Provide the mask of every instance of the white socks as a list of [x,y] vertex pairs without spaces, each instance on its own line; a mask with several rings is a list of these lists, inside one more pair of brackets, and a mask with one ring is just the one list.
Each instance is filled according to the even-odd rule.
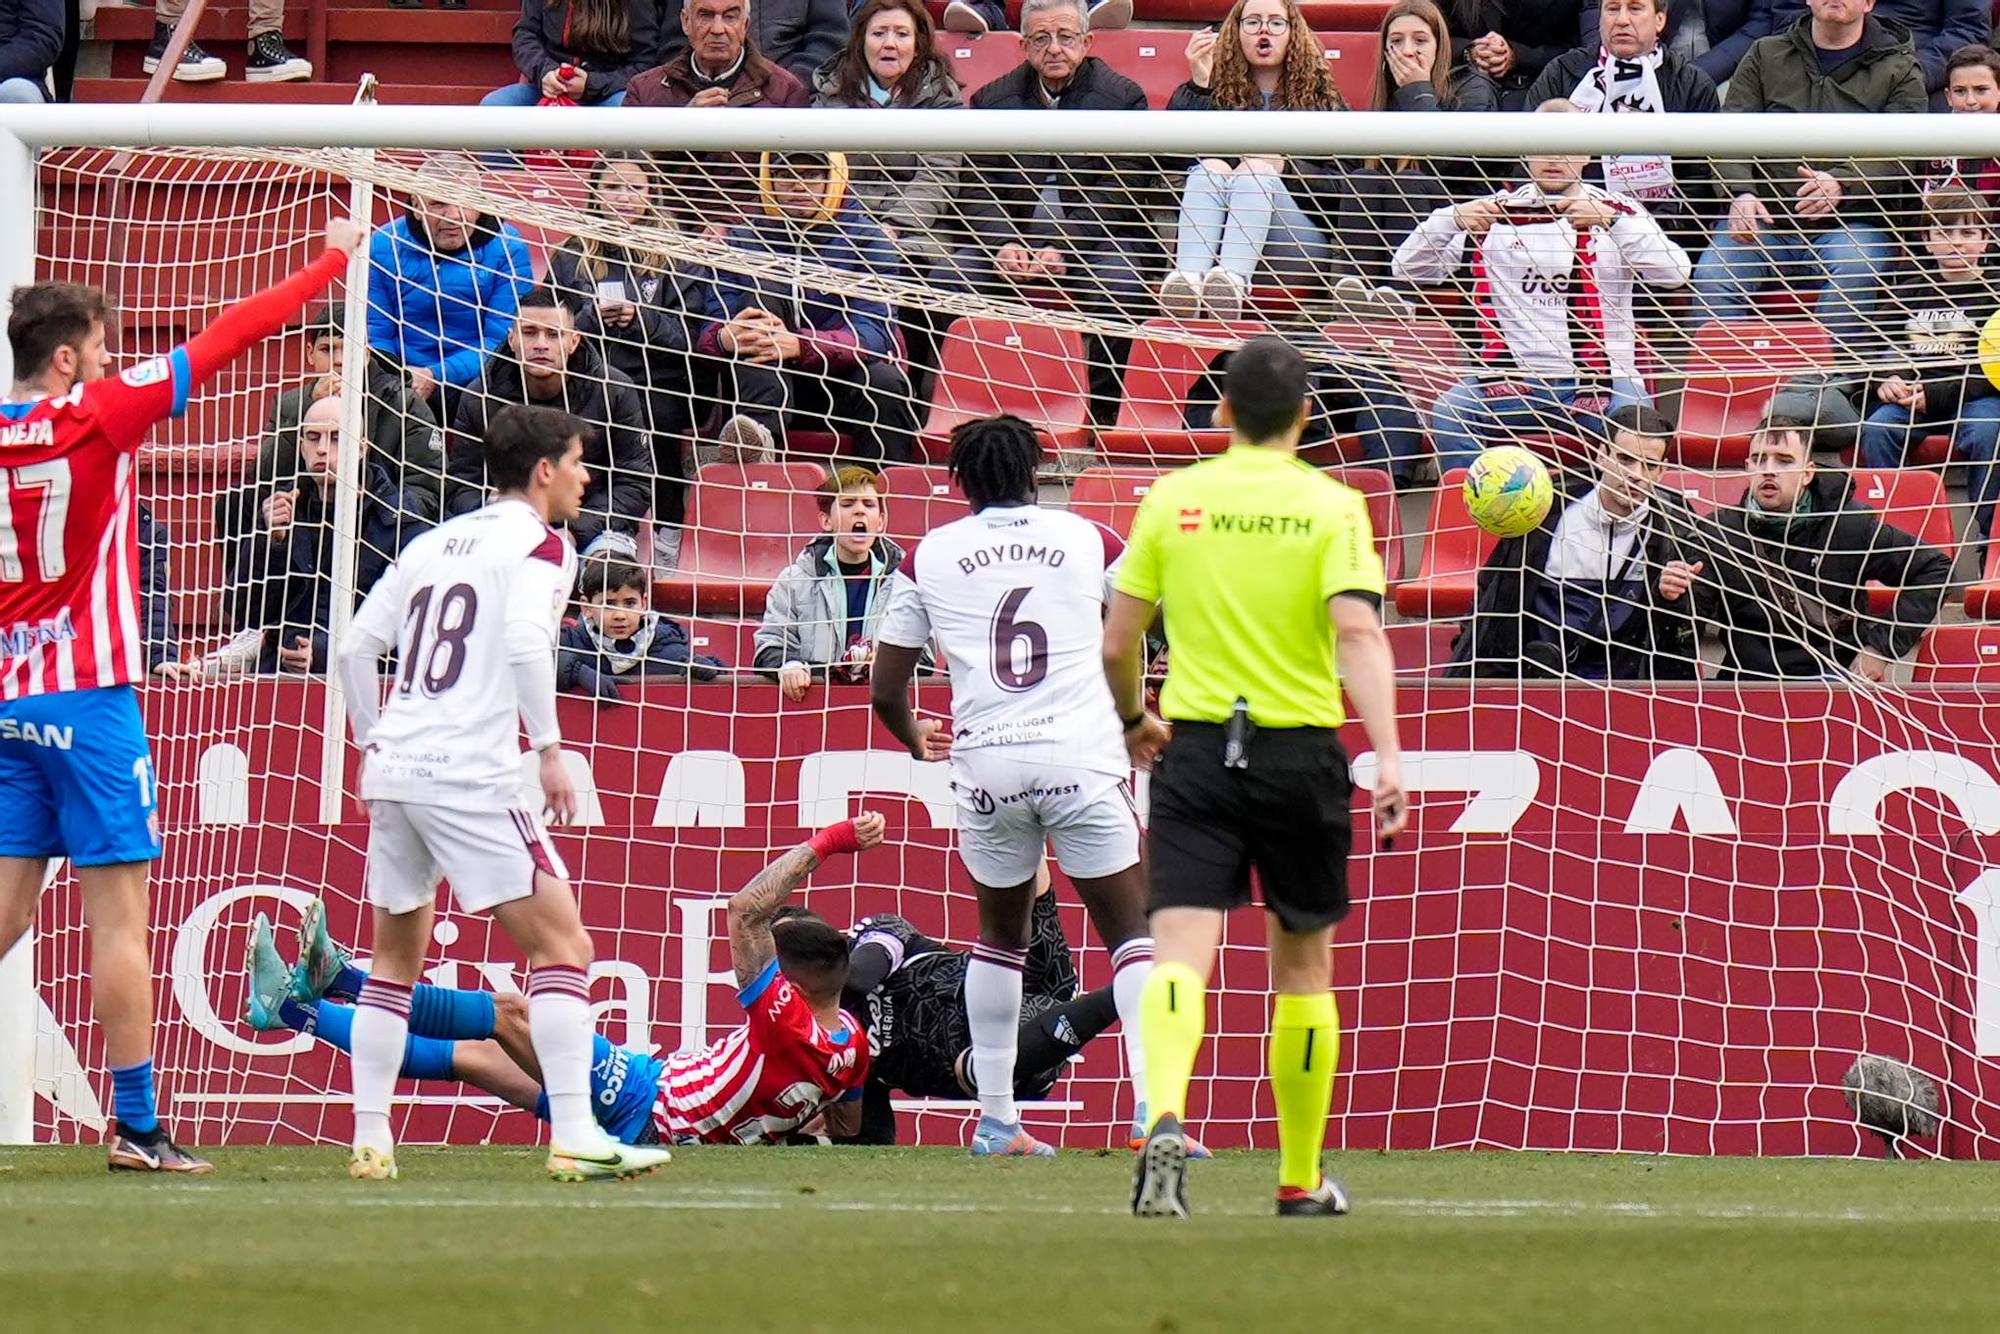
[[1129,1074],[1134,1091],[1135,1106],[1144,1106],[1147,1097],[1145,1051],[1141,1026],[1141,994],[1153,964],[1154,942],[1149,935],[1128,940],[1112,952],[1113,979],[1112,986],[1114,1003],[1118,1014]]
[[528,989],[530,1032],[549,1106],[552,1144],[566,1149],[588,1148],[605,1138],[592,1112],[589,1085],[594,1039],[588,996],[588,978],[585,969],[564,965],[549,965],[532,970]]
[[1007,950],[979,942],[973,946],[965,980],[965,1006],[972,1046],[973,1073],[983,1114],[1012,1126],[1020,1121],[1014,1098],[1014,1079],[1022,1005],[1025,950]]
[[355,1128],[353,1148],[370,1148],[385,1155],[393,1152],[394,1145],[389,1116],[394,1087],[403,1062],[408,1032],[412,987],[370,976],[358,998],[350,1038]]

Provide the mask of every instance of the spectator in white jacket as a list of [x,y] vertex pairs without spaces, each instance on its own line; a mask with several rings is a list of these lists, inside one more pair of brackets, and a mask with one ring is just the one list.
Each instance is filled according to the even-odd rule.
[[[1484,448],[1507,442],[1510,434],[1596,437],[1603,412],[1614,406],[1646,402],[1633,297],[1636,287],[1674,288],[1688,282],[1692,261],[1639,202],[1583,181],[1590,159],[1580,156],[1533,156],[1526,159],[1528,181],[1521,186],[1435,210],[1400,245],[1391,266],[1396,279],[1417,284],[1443,284],[1469,265],[1485,370],[1447,391],[1436,403],[1431,428],[1441,472],[1469,464]],[[1542,112],[1575,111],[1566,99],[1554,99],[1537,108]]]

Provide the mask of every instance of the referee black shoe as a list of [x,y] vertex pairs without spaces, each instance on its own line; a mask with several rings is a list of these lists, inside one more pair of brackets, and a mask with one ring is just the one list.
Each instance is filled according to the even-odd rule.
[[1276,1203],[1277,1216],[1346,1216],[1350,1211],[1350,1202],[1343,1185],[1338,1179],[1330,1176],[1323,1176],[1320,1185],[1310,1192],[1294,1187],[1280,1188]]
[[1136,1217],[1188,1218],[1189,1214],[1186,1187],[1188,1141],[1177,1118],[1169,1114],[1159,1118],[1137,1156],[1131,1213]]

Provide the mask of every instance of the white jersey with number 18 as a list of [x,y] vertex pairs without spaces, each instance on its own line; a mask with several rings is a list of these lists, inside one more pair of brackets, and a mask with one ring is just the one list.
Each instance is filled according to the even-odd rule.
[[383,800],[475,811],[506,811],[522,806],[520,707],[508,642],[510,625],[544,636],[552,657],[577,564],[568,536],[548,526],[526,501],[503,500],[453,519],[413,539],[382,577],[356,614],[353,630],[395,643],[397,664],[388,700],[369,735],[360,796],[367,801]]
[[931,531],[896,575],[879,637],[883,643],[918,648],[934,636],[950,666],[954,751],[1001,746],[1026,748],[1045,760],[1122,777],[1130,768],[1100,658],[1106,575],[1123,551],[1123,542],[1107,528],[1066,511],[1031,506],[991,507]]

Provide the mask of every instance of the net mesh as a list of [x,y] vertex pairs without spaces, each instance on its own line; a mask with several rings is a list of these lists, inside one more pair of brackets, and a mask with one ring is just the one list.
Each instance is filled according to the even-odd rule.
[[[1942,1086],[1941,1127],[1918,1152],[1992,1153],[2000,1030],[2000,924],[1985,849],[2000,812],[1982,685],[2000,677],[1984,543],[2000,395],[1979,368],[1979,331],[1994,311],[1983,206],[1952,209],[1971,164],[1827,163],[1844,196],[1830,220],[1798,195],[1796,163],[1674,161],[1650,199],[1602,192],[1597,161],[1186,159],[1073,151],[1009,156],[441,154],[387,151],[50,153],[40,167],[38,277],[102,284],[117,304],[116,360],[159,354],[312,256],[319,227],[368,189],[376,231],[364,329],[333,311],[249,352],[152,437],[139,473],[155,534],[156,674],[146,694],[169,849],[155,882],[163,1098],[189,1140],[253,1142],[346,1135],[342,1058],[313,1038],[249,1030],[242,957],[253,913],[290,925],[323,895],[337,935],[356,940],[365,829],[347,746],[328,744],[324,644],[337,619],[329,545],[338,469],[297,434],[341,389],[340,336],[365,399],[355,575],[363,585],[412,530],[479,501],[484,414],[522,398],[568,406],[597,428],[583,541],[642,569],[680,663],[565,673],[564,727],[587,792],[581,825],[561,838],[596,942],[599,1020],[613,1040],[656,1050],[703,1044],[735,1022],[720,904],[769,856],[864,803],[890,814],[892,842],[805,900],[837,922],[889,908],[961,947],[977,930],[945,773],[892,751],[866,706],[867,642],[806,578],[771,593],[821,527],[818,492],[830,464],[880,467],[888,537],[906,549],[966,508],[940,464],[955,423],[1001,410],[1033,422],[1047,445],[1042,496],[1124,531],[1153,478],[1227,443],[1215,416],[1226,354],[1263,330],[1300,346],[1314,372],[1304,456],[1364,493],[1387,571],[1414,831],[1352,865],[1358,907],[1335,951],[1346,1040],[1334,1138],[1347,1146],[1487,1146],[1690,1152],[1852,1152],[1867,1143],[1840,1080],[1862,1052],[1913,1065]],[[73,1138],[103,1124],[105,1080],[76,896],[52,894],[34,944],[36,1137]],[[1224,948],[1191,1115],[1212,1144],[1272,1143],[1261,1073],[1268,1021],[1261,924],[1243,919]],[[1463,466],[1502,443],[1538,456],[1572,518],[1501,544],[1469,512]],[[1116,1041],[1096,1042],[1029,1120],[1073,1145],[1116,1142],[1131,1112]],[[536,1125],[478,1090],[410,1085],[407,1139],[526,1139]],[[520,962],[480,918],[445,912],[430,979],[511,990]],[[1605,411],[1647,402],[1678,426],[1666,452],[1606,429]],[[1730,242],[1729,190],[1752,181],[1768,203],[1755,244]],[[905,1135],[955,1141],[961,1106],[908,1101]],[[1064,890],[1084,987],[1108,985],[1109,961]],[[1754,429],[1772,410],[1802,422],[1773,438]],[[1347,738],[1365,784],[1373,758],[1358,728]],[[918,703],[942,715],[949,689],[927,680]]]

